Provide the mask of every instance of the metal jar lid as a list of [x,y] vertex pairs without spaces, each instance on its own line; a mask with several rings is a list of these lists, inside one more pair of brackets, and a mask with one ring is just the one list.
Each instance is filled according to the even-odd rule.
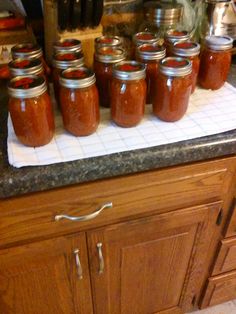
[[27,75],[29,76],[19,76],[12,79],[10,81],[8,85],[8,92],[9,96],[16,98],[31,98],[39,96],[45,92],[46,92],[47,88],[47,86],[44,78],[39,76],[31,75]]
[[54,55],[53,58],[52,63],[55,68],[62,69],[66,69],[69,67],[81,66],[84,65],[84,58],[82,53],[80,52],[62,52]]
[[151,32],[140,32],[135,34],[134,34],[132,38],[134,44],[137,46],[144,44],[148,44],[157,43],[160,39],[157,35]]
[[83,88],[88,87],[92,85],[96,82],[96,80],[94,72],[89,69],[85,67],[80,67],[78,68],[69,68],[65,70],[60,73],[59,81],[60,85],[69,88]]
[[32,75],[37,75],[41,73],[43,73],[43,67],[42,63],[40,59],[22,59],[18,58],[11,61],[8,65],[12,76]]
[[190,41],[185,41],[187,42],[178,42],[174,43],[173,48],[172,46],[172,51],[174,55],[177,55],[183,57],[188,57],[195,56],[199,55],[200,51],[200,46],[198,43]]
[[126,56],[125,50],[121,48],[115,47],[109,47],[105,46],[107,47],[102,47],[98,48],[95,52],[95,59],[100,62],[105,63],[115,63],[120,62],[124,60]]
[[106,46],[111,47],[118,47],[122,46],[122,39],[118,36],[113,36],[105,35],[107,36],[103,36],[95,38],[94,42],[95,44],[95,48],[98,49],[98,48]]
[[221,50],[219,51],[230,49],[233,47],[233,39],[229,36],[217,36],[213,35],[211,36],[206,36],[205,39],[205,45],[209,48],[215,50]]
[[166,54],[166,50],[164,46],[161,46],[157,44],[145,44],[138,46],[136,49],[136,53],[138,57],[144,60],[159,60],[164,58]]
[[174,76],[178,77],[187,75],[191,73],[192,71],[192,62],[187,59],[179,57],[167,57],[169,58],[165,58],[160,61],[159,68],[160,72],[166,75],[170,76]]
[[150,20],[151,20],[157,24],[171,25],[174,24],[179,21],[183,13],[183,5],[178,3],[161,2],[157,1],[149,1],[144,4],[144,9],[145,15],[149,21]]
[[135,80],[144,79],[146,75],[146,70],[145,65],[139,62],[135,61],[123,61],[113,66],[113,77],[123,80]]
[[54,42],[53,47],[55,53],[62,52],[73,52],[82,51],[82,44],[80,40],[74,39],[61,39],[61,40]]
[[14,59],[18,58],[27,59],[33,59],[42,57],[43,54],[42,51],[41,47],[39,45],[30,43],[23,43],[25,44],[20,44],[16,45],[11,48],[12,58]]
[[173,43],[177,41],[186,41],[190,39],[190,34],[186,31],[182,30],[184,31],[176,30],[170,30],[165,33],[165,40],[166,40],[171,43]]

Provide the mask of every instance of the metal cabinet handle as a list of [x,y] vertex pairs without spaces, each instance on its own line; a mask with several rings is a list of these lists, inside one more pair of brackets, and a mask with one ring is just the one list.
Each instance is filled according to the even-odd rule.
[[102,243],[100,242],[98,243],[97,244],[98,253],[99,261],[99,274],[102,274],[104,271],[104,260],[102,252]]
[[77,216],[61,215],[57,215],[54,217],[55,221],[58,221],[62,219],[67,219],[73,221],[87,221],[96,217],[106,208],[112,208],[113,205],[112,202],[109,202],[104,204],[95,211],[93,213],[83,216]]
[[75,256],[75,260],[77,269],[77,274],[80,280],[81,279],[83,278],[83,273],[81,264],[79,254],[79,249],[75,249],[74,252]]

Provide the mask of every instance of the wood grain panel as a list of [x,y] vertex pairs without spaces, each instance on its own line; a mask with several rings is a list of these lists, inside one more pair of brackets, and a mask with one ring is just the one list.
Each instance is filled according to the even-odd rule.
[[221,243],[219,253],[213,270],[212,275],[216,275],[218,274],[236,269],[236,238],[228,238],[230,239],[225,239],[221,241]]
[[206,307],[215,305],[229,301],[236,298],[236,271],[232,271],[234,272],[229,272],[224,274],[209,278],[207,285],[205,294],[201,304],[201,308],[205,308]]
[[[37,238],[41,240],[52,236],[75,232],[101,226],[112,223],[121,222],[131,218],[137,218],[151,214],[172,211],[180,208],[218,200],[223,198],[229,187],[234,158],[197,164],[182,167],[178,167],[165,170],[153,171],[122,177],[104,180],[38,193],[10,199],[0,200],[1,223],[0,234],[0,247],[7,247],[13,243],[18,244],[25,240],[30,241]],[[85,222],[73,222],[66,220],[55,222],[54,218],[56,214],[83,215],[91,213],[103,203],[113,201],[113,208],[106,210],[95,219]]]

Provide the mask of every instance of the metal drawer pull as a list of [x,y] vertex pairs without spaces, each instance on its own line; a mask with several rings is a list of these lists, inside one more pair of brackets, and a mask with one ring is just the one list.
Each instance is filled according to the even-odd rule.
[[102,252],[102,243],[100,242],[98,243],[97,244],[98,253],[99,261],[99,274],[102,274],[104,271],[104,260]]
[[55,221],[58,221],[62,219],[67,219],[73,221],[85,221],[93,219],[99,215],[105,208],[112,208],[113,205],[112,202],[109,202],[102,205],[102,206],[92,213],[84,216],[80,216],[76,217],[77,216],[61,215],[56,215],[55,217]]
[[81,279],[83,278],[83,273],[81,264],[79,254],[79,249],[75,249],[74,251],[76,264],[77,270],[77,274],[80,280]]

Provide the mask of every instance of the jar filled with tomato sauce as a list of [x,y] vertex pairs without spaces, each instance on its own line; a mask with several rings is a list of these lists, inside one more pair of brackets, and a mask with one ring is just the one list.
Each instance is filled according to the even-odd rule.
[[47,92],[47,87],[45,79],[42,77],[30,75],[31,76],[22,76],[11,79],[8,86],[9,102],[8,106],[15,133],[19,141],[26,146],[35,147],[42,146],[48,144],[53,137],[55,127],[54,126],[54,120],[51,102],[50,98]]
[[206,36],[204,44],[203,49],[201,53],[201,57],[199,75],[198,81],[200,86],[206,89],[216,90],[223,86],[227,78],[230,69],[231,59],[231,50],[233,46],[233,39],[228,36]]
[[110,89],[111,105],[111,116],[113,121],[118,125],[122,127],[132,127],[138,124],[142,119],[144,115],[146,96],[145,66],[144,64],[134,61],[124,61],[113,66],[113,77],[111,83]]
[[147,32],[141,32],[134,34],[132,38],[133,46],[133,51],[132,55],[134,59],[136,56],[136,51],[139,46],[145,44],[158,44],[158,43],[160,39],[155,33]]
[[159,61],[163,59],[166,54],[166,48],[157,44],[144,44],[139,46],[138,46],[136,50],[136,59],[141,62],[145,64],[146,68],[146,72],[147,92],[147,98],[146,102],[148,103],[152,103],[152,95],[154,92],[156,88],[158,88],[156,80],[157,80],[158,73]]
[[94,62],[94,70],[96,77],[97,81],[96,82],[98,89],[99,93],[100,105],[106,107],[110,107],[110,94],[109,89],[110,83],[112,76],[112,68],[116,63],[120,62],[125,59],[126,55],[124,49],[115,47],[100,47],[95,51]]
[[121,37],[117,36],[113,36],[105,35],[107,36],[102,36],[95,38],[94,42],[95,50],[100,49],[98,48],[105,47],[122,48],[123,42]]
[[83,67],[78,68],[69,68],[61,72],[59,81],[61,86],[60,91],[60,95],[61,111],[63,119],[64,128],[69,132],[76,136],[85,136],[95,132],[98,126],[100,117],[99,108],[99,100],[97,88],[95,84],[95,75],[90,69]]
[[42,49],[39,45],[30,43],[26,43],[22,44],[19,44],[12,47],[11,50],[12,58],[15,59],[19,59],[17,58],[24,59],[40,59],[42,62],[46,75],[49,75],[51,71],[50,70],[49,66],[46,63],[43,57],[43,54]]
[[166,54],[167,56],[171,56],[172,54],[172,50],[174,43],[179,42],[184,42],[190,40],[190,35],[187,31],[181,30],[170,30],[166,32],[164,36],[164,44],[166,48]]
[[82,53],[80,52],[62,52],[54,55],[53,58],[52,62],[53,66],[53,73],[52,71],[53,79],[54,93],[56,101],[60,108],[59,90],[60,88],[59,81],[59,76],[61,71],[66,69],[70,67],[79,67],[84,65],[84,58]]
[[183,117],[187,110],[192,87],[192,78],[191,80],[192,65],[191,61],[187,59],[178,57],[169,57],[160,61],[159,70],[159,74],[157,80],[158,88],[153,100],[153,112],[155,116],[164,121],[169,122],[173,122],[178,120]]
[[11,76],[12,77],[21,76],[34,75],[43,76],[45,79],[44,71],[42,63],[40,59],[17,59],[13,60],[8,64]]
[[196,87],[199,70],[200,62],[199,53],[200,55],[200,45],[197,43],[191,41],[187,41],[185,42],[178,42],[174,43],[172,50],[174,56],[183,57],[188,58],[192,63],[192,75],[191,73],[192,81],[192,93],[193,93]]
[[53,49],[55,54],[63,52],[82,52],[82,44],[80,40],[74,39],[62,39],[53,43]]

